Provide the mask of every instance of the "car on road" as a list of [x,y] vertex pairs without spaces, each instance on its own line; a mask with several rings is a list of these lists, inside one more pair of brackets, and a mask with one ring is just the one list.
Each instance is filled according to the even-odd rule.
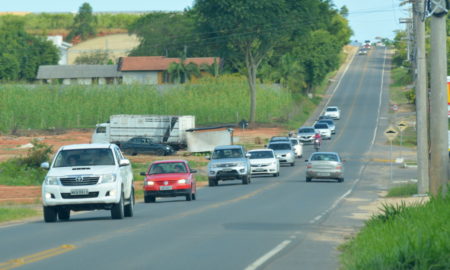
[[330,129],[332,134],[335,134],[336,132],[336,126],[333,120],[331,119],[322,119],[316,122],[317,123],[324,123],[328,124],[328,125]]
[[336,106],[328,106],[325,110],[324,114],[322,115],[329,116],[335,120],[339,120],[340,118],[340,109]]
[[145,176],[144,183],[144,202],[148,203],[155,202],[156,197],[169,197],[184,196],[187,201],[196,200],[196,179],[194,173],[198,172],[191,168],[186,160],[164,160],[162,161],[156,161],[151,164],[146,172],[141,172],[140,175]]
[[295,137],[296,138],[291,137],[290,140],[291,143],[294,149],[294,151],[296,155],[296,157],[301,158],[303,155],[303,143],[301,143],[299,139]]
[[207,156],[206,158],[210,160],[208,164],[208,180],[209,186],[217,186],[220,179],[224,181],[229,180],[240,179],[244,185],[251,183],[251,168],[249,159],[250,155],[246,151],[244,147],[240,145],[225,145],[215,147],[211,157]]
[[297,138],[303,143],[313,143],[314,141],[314,136],[316,132],[314,128],[315,127],[302,127],[298,129]]
[[104,209],[110,210],[112,219],[120,219],[133,216],[135,201],[133,183],[133,175],[130,161],[123,156],[118,146],[113,144],[74,144],[60,147],[51,163],[47,162],[42,163],[41,167],[49,170],[42,185],[42,197],[44,221],[50,222],[69,220],[71,211],[80,211]]
[[268,141],[270,142],[283,141],[287,141],[287,142],[289,141],[289,137],[285,136],[274,136]]
[[335,152],[314,152],[309,158],[306,162],[306,182],[309,182],[313,179],[335,179],[339,182],[344,182],[344,162],[341,158],[339,154]]
[[127,141],[120,144],[120,147],[125,154],[133,155],[142,154],[150,154],[162,156],[170,155],[175,153],[174,149],[169,145],[157,143],[153,142],[150,138],[138,136],[139,137],[134,137]]
[[319,122],[314,125],[314,130],[315,128],[316,133],[320,133],[322,139],[331,139],[331,135],[332,133],[330,128],[327,123],[322,123],[324,122],[319,123]]
[[248,151],[250,155],[251,175],[271,175],[275,177],[279,176],[280,170],[280,163],[273,150],[271,149],[257,149]]
[[358,51],[358,55],[367,55],[368,54],[368,50],[365,48],[363,48]]
[[289,164],[290,166],[294,166],[295,164],[296,155],[294,151],[294,149],[290,141],[285,142],[283,141],[281,142],[272,142],[267,145],[267,148],[273,150],[276,156],[279,160],[281,165],[282,164]]

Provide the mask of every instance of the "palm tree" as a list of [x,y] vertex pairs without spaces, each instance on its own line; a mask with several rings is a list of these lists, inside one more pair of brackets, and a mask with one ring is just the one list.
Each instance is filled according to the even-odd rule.
[[168,70],[170,81],[173,83],[184,83],[191,80],[192,76],[199,77],[201,76],[200,70],[196,64],[191,62],[186,64],[186,58],[180,58],[180,62],[178,63],[174,62],[170,64]]

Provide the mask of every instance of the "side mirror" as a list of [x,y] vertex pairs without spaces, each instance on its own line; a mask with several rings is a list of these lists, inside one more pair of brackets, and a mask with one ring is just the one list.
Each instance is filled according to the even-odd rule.
[[267,144],[265,144],[264,147],[267,148]]
[[192,173],[196,173],[199,172],[195,169],[191,169],[190,172]]
[[246,153],[245,156],[246,158],[250,158],[251,156],[251,154],[250,153]]
[[146,176],[146,172],[140,172],[141,177],[142,176]]
[[208,160],[209,160],[212,158],[208,155],[204,157]]
[[44,169],[49,169],[50,167],[50,166],[49,162],[44,162],[40,164],[40,167]]
[[119,162],[119,166],[122,167],[122,166],[126,166],[130,165],[130,161],[127,159],[121,159]]

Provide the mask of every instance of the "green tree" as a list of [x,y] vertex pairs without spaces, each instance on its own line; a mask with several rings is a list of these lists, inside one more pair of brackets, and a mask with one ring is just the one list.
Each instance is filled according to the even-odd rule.
[[3,19],[0,24],[0,80],[31,80],[35,79],[39,65],[56,64],[59,59],[59,53],[57,48],[43,37],[35,36],[28,34],[24,29],[24,22],[22,19],[15,16],[1,18]]
[[232,65],[247,76],[250,95],[250,112],[249,119],[250,123],[254,123],[256,119],[256,76],[258,68],[265,57],[267,57],[276,45],[287,35],[284,27],[280,27],[288,16],[288,7],[285,1],[259,0],[249,0],[245,1],[235,0],[219,0],[215,1],[203,0],[197,0],[194,6],[201,32],[205,33],[209,33],[207,38],[211,40],[215,40],[217,48],[224,51],[224,55],[228,58]]
[[194,63],[191,62],[187,63],[185,58],[181,58],[179,63],[175,62],[174,62],[170,64],[168,70],[170,81],[174,83],[183,83],[187,82],[191,80],[192,76],[199,77],[201,76],[198,66]]
[[74,63],[78,65],[82,64],[101,65],[111,64],[112,60],[110,58],[108,51],[102,50],[98,50],[88,53],[83,53],[75,59]]
[[70,42],[74,37],[79,36],[81,40],[85,40],[92,36],[95,36],[96,32],[96,17],[93,15],[92,8],[89,3],[83,3],[74,19],[73,23],[71,27],[71,30],[66,39]]

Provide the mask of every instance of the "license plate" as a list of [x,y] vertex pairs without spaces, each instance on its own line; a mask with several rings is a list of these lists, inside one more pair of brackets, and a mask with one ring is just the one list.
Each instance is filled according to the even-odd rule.
[[330,173],[319,173],[316,175],[325,177],[327,176],[330,176]]
[[172,190],[172,186],[160,186],[160,190]]
[[259,172],[263,172],[266,170],[264,169],[255,169],[252,171]]
[[72,195],[88,195],[89,193],[88,189],[72,189],[70,193]]

